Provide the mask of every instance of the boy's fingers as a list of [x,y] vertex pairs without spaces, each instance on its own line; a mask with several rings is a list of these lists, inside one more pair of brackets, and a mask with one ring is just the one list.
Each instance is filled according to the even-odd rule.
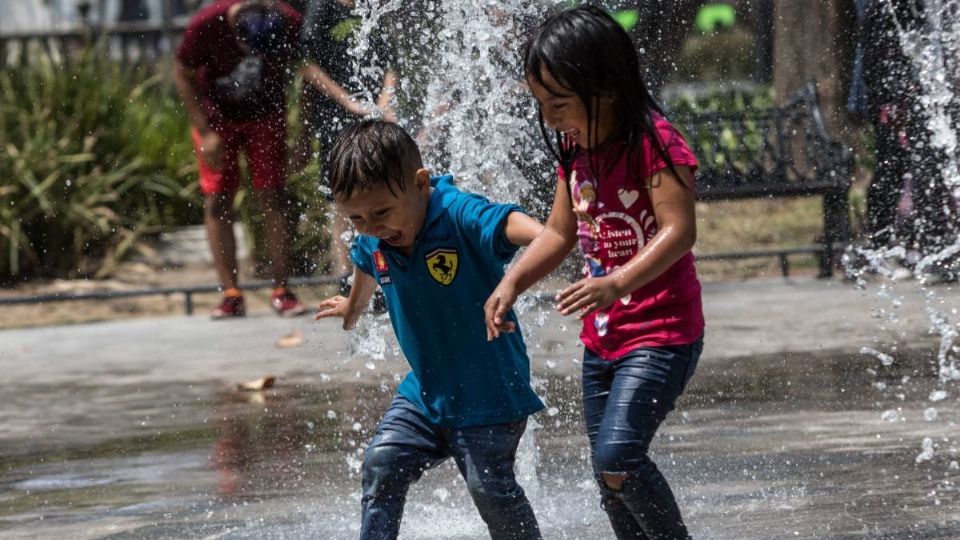
[[335,307],[347,299],[341,296],[335,296],[322,301],[318,304],[318,309],[330,308]]
[[493,322],[496,310],[495,305],[497,302],[497,297],[492,296],[484,303],[484,322],[486,329],[487,341],[491,341],[496,338],[494,324]]
[[496,309],[494,315],[494,323],[499,325],[503,322],[503,318],[508,310],[507,306],[503,303],[498,300]]
[[486,330],[487,337],[487,341],[491,341],[497,337],[495,329],[488,324]]
[[513,333],[516,329],[516,324],[512,321],[506,321],[497,327],[498,332]]

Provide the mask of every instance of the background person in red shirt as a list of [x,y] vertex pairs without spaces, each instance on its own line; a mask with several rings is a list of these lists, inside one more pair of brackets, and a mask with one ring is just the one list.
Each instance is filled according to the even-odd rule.
[[199,166],[200,184],[204,199],[204,217],[214,261],[225,296],[211,314],[215,318],[245,316],[244,300],[237,281],[236,241],[233,232],[233,198],[240,185],[238,158],[241,150],[245,153],[256,198],[265,216],[266,246],[271,259],[275,286],[270,303],[274,310],[285,316],[302,314],[307,310],[286,287],[289,270],[289,250],[292,234],[287,216],[286,179],[286,88],[299,60],[298,42],[302,21],[300,14],[284,2],[263,0],[221,0],[199,11],[189,23],[176,55],[174,80],[192,125],[192,135]]

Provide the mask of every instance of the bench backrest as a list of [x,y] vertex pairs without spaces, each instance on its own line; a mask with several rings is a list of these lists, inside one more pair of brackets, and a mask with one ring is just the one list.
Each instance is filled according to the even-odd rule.
[[697,175],[698,199],[705,200],[811,195],[849,187],[852,174],[852,155],[845,146],[830,138],[824,126],[815,87],[809,83],[782,107],[733,113],[701,113],[671,115],[671,120],[683,132],[700,163]]

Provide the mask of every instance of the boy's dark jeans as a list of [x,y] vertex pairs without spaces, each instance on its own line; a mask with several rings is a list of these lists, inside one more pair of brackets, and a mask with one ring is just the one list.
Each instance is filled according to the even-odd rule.
[[398,535],[405,499],[409,486],[419,479],[424,470],[434,467],[449,457],[453,458],[466,482],[471,496],[488,528],[492,539],[540,539],[540,532],[530,504],[514,476],[514,464],[517,448],[527,420],[512,423],[464,428],[444,428],[432,423],[406,398],[397,394],[386,412],[373,439],[365,452],[362,473],[363,481],[361,539],[395,539]]
[[[593,470],[601,489],[601,505],[607,514],[618,539],[685,539],[689,536],[671,489],[655,464],[647,455],[649,445],[658,427],[671,410],[695,370],[703,345],[701,338],[690,345],[638,349],[616,360],[604,360],[589,350],[585,351],[583,365],[584,416],[591,449]],[[627,474],[620,490],[609,488],[602,477],[602,473]]]

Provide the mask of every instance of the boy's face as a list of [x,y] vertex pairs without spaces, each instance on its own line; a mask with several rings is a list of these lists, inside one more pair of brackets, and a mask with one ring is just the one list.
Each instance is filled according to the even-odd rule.
[[355,192],[347,199],[335,195],[336,202],[360,234],[379,238],[405,253],[409,253],[424,223],[427,207],[432,190],[429,173],[426,169],[419,169],[413,178],[407,180],[405,192],[393,187],[393,194],[385,183],[374,188]]
[[[591,128],[588,124],[588,117],[586,105],[574,92],[561,86],[544,66],[540,71],[544,84],[540,84],[535,77],[529,76],[527,82],[534,97],[540,106],[544,121],[549,127],[562,133],[568,138],[583,148],[590,148],[605,140],[615,125],[612,101],[606,98],[596,99],[593,118],[597,123],[594,128],[595,133],[591,133]],[[589,136],[597,140],[588,140]]]

